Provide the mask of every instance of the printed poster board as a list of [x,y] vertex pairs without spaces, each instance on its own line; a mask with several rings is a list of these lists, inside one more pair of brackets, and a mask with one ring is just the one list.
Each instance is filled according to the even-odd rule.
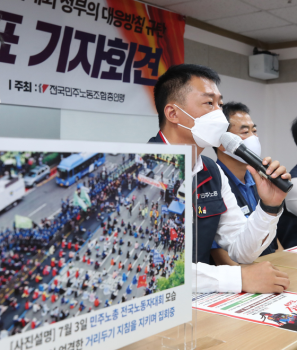
[[297,253],[297,246],[289,248],[285,250],[283,251],[285,251],[293,253]]
[[[191,163],[191,146],[176,146],[20,139],[0,139],[0,204],[2,208],[0,219],[1,266],[0,271],[1,343],[2,349],[17,350],[35,349],[54,350],[116,349],[191,320],[191,257],[192,235],[191,208],[191,186],[183,187],[185,195],[184,211],[179,214],[161,209],[176,200],[172,190],[180,188],[182,182],[191,183]],[[141,182],[137,177],[142,174],[163,184],[161,189],[153,183]]]
[[252,294],[243,292],[241,293],[209,293],[193,295],[193,308],[199,310],[251,322],[285,329],[296,332],[297,330],[297,293],[293,292],[285,291],[280,294]]

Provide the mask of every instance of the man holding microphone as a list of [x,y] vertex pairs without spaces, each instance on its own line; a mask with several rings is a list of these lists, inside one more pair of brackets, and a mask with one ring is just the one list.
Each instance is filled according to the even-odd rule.
[[[260,199],[257,190],[254,180],[249,172],[246,168],[247,163],[241,158],[234,154],[230,153],[221,145],[219,148],[213,147],[218,157],[217,162],[227,177],[232,191],[234,194],[238,205],[245,216],[249,217],[256,207]],[[238,102],[229,102],[223,105],[223,112],[229,124],[228,128],[228,132],[232,133],[240,137],[245,145],[258,156],[261,157],[261,144],[257,134],[257,128],[250,115],[250,111],[248,107],[242,103]],[[211,255],[214,260],[216,265],[238,265],[231,260],[226,251],[222,249],[214,242],[211,251]],[[274,253],[277,248],[281,246],[275,237],[269,246],[262,252],[261,256],[268,254]]]
[[[220,147],[220,137],[227,131],[228,123],[222,111],[223,102],[218,87],[220,80],[218,74],[208,67],[185,64],[171,67],[159,78],[154,91],[156,108],[158,112],[160,130],[156,137],[151,138],[149,142],[159,142],[167,144],[195,144],[197,151],[198,159],[193,155],[193,179],[197,178],[198,205],[193,214],[198,220],[198,250],[197,247],[196,232],[193,232],[193,288],[195,288],[197,274],[197,292],[221,292],[280,293],[289,287],[289,280],[287,274],[280,271],[268,262],[245,266],[210,266],[210,251],[214,239],[227,252],[231,259],[239,263],[250,264],[267,248],[275,236],[277,223],[282,211],[283,204],[286,194],[280,190],[269,181],[258,174],[254,168],[247,166],[254,179],[261,200],[252,214],[247,219],[242,213],[231,190],[226,177],[218,165],[210,159],[200,155],[205,147]],[[280,165],[278,161],[271,161],[270,156],[263,159],[263,165],[269,165],[266,173],[274,178],[280,176],[284,179],[291,179],[290,174],[286,173],[285,167]],[[203,195],[205,193],[212,193],[211,201]],[[201,214],[198,207],[206,208]]]

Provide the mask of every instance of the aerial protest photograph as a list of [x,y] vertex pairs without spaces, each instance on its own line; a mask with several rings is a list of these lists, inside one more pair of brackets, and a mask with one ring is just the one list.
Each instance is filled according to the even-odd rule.
[[[184,284],[185,214],[185,156],[180,154],[82,153],[14,151],[0,151],[0,244],[1,254],[0,277],[0,330],[9,336],[120,304],[158,292],[169,290],[165,297],[175,301],[175,292],[170,289]],[[159,303],[165,302],[159,298]]]

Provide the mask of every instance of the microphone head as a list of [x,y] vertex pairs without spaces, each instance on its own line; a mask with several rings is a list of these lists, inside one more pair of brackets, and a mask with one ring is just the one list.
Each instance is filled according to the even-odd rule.
[[234,134],[229,132],[226,132],[221,136],[220,141],[221,143],[226,150],[227,151],[233,154],[235,154],[234,153],[240,145],[241,144],[243,143],[242,139],[238,136]]

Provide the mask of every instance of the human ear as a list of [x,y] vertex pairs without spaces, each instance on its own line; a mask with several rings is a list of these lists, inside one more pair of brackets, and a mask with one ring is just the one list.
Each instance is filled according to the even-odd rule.
[[177,108],[172,104],[167,104],[164,109],[164,113],[166,118],[170,123],[177,124],[179,123],[179,118],[176,112],[177,112]]

